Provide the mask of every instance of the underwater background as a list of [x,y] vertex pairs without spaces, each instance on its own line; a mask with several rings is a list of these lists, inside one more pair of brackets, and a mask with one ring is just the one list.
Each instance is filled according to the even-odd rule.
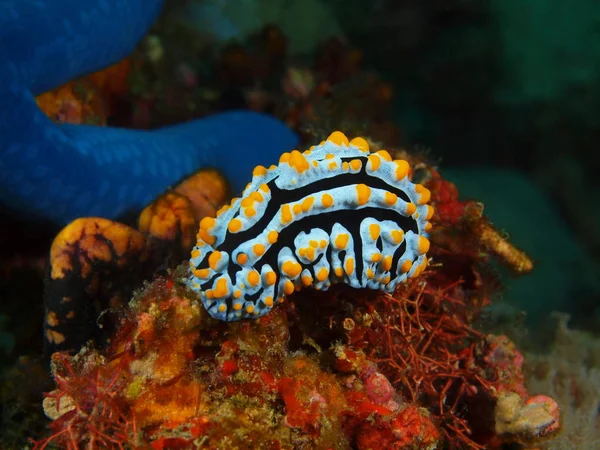
[[[120,127],[145,130],[168,126],[230,110],[249,109],[276,117],[296,132],[303,146],[318,143],[335,130],[369,138],[377,147],[409,152],[418,163],[435,169],[444,180],[455,185],[461,201],[479,204],[502,244],[510,242],[510,255],[496,248],[497,255],[459,275],[462,280],[480,276],[491,299],[473,321],[474,330],[510,338],[526,358],[523,378],[529,392],[554,398],[561,409],[561,429],[544,440],[515,436],[506,440],[475,433],[474,440],[451,437],[391,448],[490,448],[600,449],[600,178],[600,153],[595,149],[600,132],[600,5],[597,1],[513,0],[375,0],[371,2],[340,0],[167,0],[157,21],[127,58],[105,70],[36,95],[37,106],[56,123]],[[64,223],[18,202],[5,201],[0,207],[0,358],[2,374],[0,448],[45,448],[48,429],[49,406],[42,407],[42,392],[56,392],[44,356],[44,279],[48,283],[49,251]],[[155,274],[171,273],[171,265],[188,259],[186,252],[167,252],[146,261],[142,250],[130,259],[147,263],[133,278],[112,278],[110,295],[127,285],[129,295]],[[290,418],[289,389],[280,386],[291,424],[311,438],[274,448],[373,448],[373,441],[354,437],[343,444],[335,438],[318,440],[308,418]],[[210,190],[201,194],[208,204],[192,221],[214,213],[231,196]],[[164,297],[163,285],[146,290],[131,314],[139,314],[148,296]],[[241,350],[222,347],[218,356],[219,370],[235,370],[222,365]],[[534,265],[531,273],[519,274],[514,259],[523,255]],[[111,218],[128,225],[136,224],[137,210]],[[308,357],[292,369],[304,374],[316,371]],[[264,325],[271,333],[280,332],[279,315]],[[151,448],[182,448],[163,438]],[[81,448],[118,448],[88,442],[81,439]],[[8,141],[0,139],[0,157],[8,158]],[[55,360],[54,382],[67,362]],[[195,315],[179,304],[168,304],[180,314]],[[43,175],[31,189],[47,191]],[[56,441],[57,448],[77,448],[73,442]],[[4,164],[0,176],[8,180],[11,168]],[[369,376],[360,371],[364,386],[374,370],[368,363]],[[249,153],[259,145],[242,139]],[[272,143],[288,138],[273,131]],[[198,323],[186,316],[186,326],[197,327]],[[298,349],[322,344],[302,342]],[[221,184],[221,178],[210,179],[211,186]],[[244,173],[242,187],[252,174]],[[0,108],[11,104],[0,99]]]

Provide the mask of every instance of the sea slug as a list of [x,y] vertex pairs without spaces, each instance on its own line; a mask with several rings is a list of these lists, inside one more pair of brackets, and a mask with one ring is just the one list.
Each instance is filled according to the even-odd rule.
[[219,211],[216,218],[206,217],[200,222],[197,243],[191,254],[188,286],[197,293],[210,315],[217,319],[227,321],[258,317],[267,313],[286,296],[303,287],[325,290],[333,283],[345,283],[355,288],[368,288],[391,292],[400,283],[421,273],[427,264],[429,221],[434,211],[428,203],[431,194],[423,185],[411,183],[409,164],[403,160],[393,160],[385,149],[370,154],[367,141],[359,137],[349,140],[342,132],[334,132],[323,142],[303,152],[296,150],[284,153],[275,167],[255,167],[252,180],[241,195]]

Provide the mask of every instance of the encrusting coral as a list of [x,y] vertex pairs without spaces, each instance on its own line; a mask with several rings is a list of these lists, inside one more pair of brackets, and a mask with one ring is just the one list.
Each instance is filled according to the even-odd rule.
[[[483,231],[494,229],[480,213],[475,219],[467,213],[478,204],[459,201],[456,189],[424,161],[404,153],[413,168],[410,178],[431,190],[431,202],[435,209],[428,268],[396,287],[394,292],[354,289],[342,283],[324,291],[305,288],[287,297],[278,307],[257,319],[229,322],[214,320],[186,285],[188,267],[182,267],[146,285],[121,313],[121,323],[105,350],[86,346],[77,354],[56,353],[51,357],[56,389],[48,394],[43,407],[51,422],[52,435],[34,445],[39,450],[55,444],[62,448],[258,448],[385,449],[499,448],[508,442],[521,448],[535,448],[541,437],[553,435],[560,426],[557,403],[549,397],[529,395],[524,384],[523,357],[507,337],[482,334],[472,325],[490,298],[494,285],[486,269],[490,255],[498,256],[511,267],[513,260],[491,250]],[[519,252],[504,241],[506,248]]]

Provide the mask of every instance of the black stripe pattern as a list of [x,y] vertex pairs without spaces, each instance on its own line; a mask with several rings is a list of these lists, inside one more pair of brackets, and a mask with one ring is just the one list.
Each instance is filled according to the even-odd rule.
[[429,243],[427,238],[433,209],[428,203],[431,194],[424,186],[410,182],[408,162],[393,159],[385,149],[370,154],[367,141],[359,137],[349,140],[343,133],[336,131],[320,144],[302,152],[296,150],[282,155],[278,164],[267,168],[258,165],[254,170],[253,177],[240,198],[235,198],[218,212],[216,218],[207,217],[201,221],[196,244],[191,254],[188,286],[197,293],[210,315],[219,320],[230,321],[263,316],[288,295],[305,286],[325,291],[333,283],[345,283],[356,288],[368,288],[391,292],[409,277],[416,277],[426,268]]

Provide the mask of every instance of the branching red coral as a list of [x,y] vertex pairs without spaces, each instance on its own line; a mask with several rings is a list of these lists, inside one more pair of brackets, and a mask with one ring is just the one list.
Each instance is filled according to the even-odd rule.
[[[79,359],[71,358],[65,354],[55,353],[52,360],[54,377],[57,389],[46,395],[44,405],[47,415],[55,414],[55,419],[51,426],[53,433],[47,438],[35,444],[34,450],[42,450],[51,444],[70,450],[105,448],[115,448],[124,449],[127,444],[135,443],[137,432],[135,417],[130,408],[123,400],[121,392],[124,386],[123,364],[120,358],[110,362],[98,360],[99,355],[87,354],[83,351]],[[105,363],[111,367],[111,371],[103,370]]]
[[435,274],[430,273],[404,287],[392,295],[381,294],[376,298],[374,307],[381,319],[372,323],[373,342],[382,342],[383,345],[371,346],[367,351],[370,358],[377,362],[396,387],[411,404],[417,402],[429,405],[429,409],[440,422],[450,442],[472,448],[482,448],[469,437],[471,430],[461,411],[464,406],[464,397],[491,390],[492,384],[482,377],[481,369],[475,364],[473,352],[477,341],[481,339],[481,335],[470,327],[466,319],[467,307],[462,299],[465,295],[461,281],[454,282],[443,288],[425,280]]

